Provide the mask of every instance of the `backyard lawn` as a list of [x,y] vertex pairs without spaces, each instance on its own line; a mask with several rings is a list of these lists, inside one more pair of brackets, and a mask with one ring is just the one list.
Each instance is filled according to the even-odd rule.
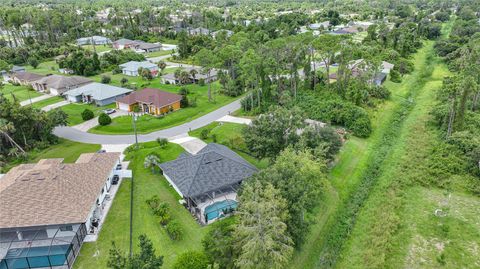
[[91,144],[86,144],[72,141],[64,139],[59,139],[58,143],[47,148],[42,150],[34,150],[29,152],[27,160],[21,161],[16,161],[10,162],[6,169],[7,170],[21,163],[33,163],[37,162],[41,159],[50,158],[64,158],[64,163],[72,163],[76,161],[80,154],[85,153],[95,152],[101,148],[101,145]]
[[[202,139],[201,134],[204,129],[209,130],[207,139],[203,139],[206,143],[216,142],[214,143],[222,144],[228,147],[233,150],[241,156],[246,160],[260,169],[263,169],[269,166],[269,161],[265,159],[260,160],[249,154],[242,136],[242,131],[245,126],[246,125],[234,123],[226,123],[214,122],[208,125],[190,132],[189,131],[189,135],[195,137]],[[216,141],[212,138],[215,136],[216,137]]]
[[115,108],[115,104],[114,103],[106,106],[101,106],[101,107],[89,104],[79,103],[73,103],[57,108],[60,109],[64,111],[68,116],[68,124],[69,126],[73,126],[81,123],[85,121],[81,118],[81,114],[85,109],[89,109],[94,112],[95,116],[99,116],[101,112],[105,109],[110,108]]
[[37,67],[38,68],[34,68],[31,66],[25,66],[27,71],[30,72],[43,75],[52,74],[62,74],[58,72],[58,70],[59,68],[57,63],[53,60],[52,61],[48,61],[40,63]]
[[[134,180],[134,216],[133,221],[134,251],[138,251],[138,236],[145,233],[152,241],[158,255],[164,255],[164,264],[162,268],[171,268],[177,256],[182,253],[191,250],[198,250],[202,248],[201,241],[206,232],[213,226],[211,225],[203,227],[198,224],[190,214],[178,201],[180,197],[162,176],[158,173],[152,174],[151,170],[143,166],[145,157],[152,152],[158,153],[162,162],[175,159],[184,150],[178,145],[169,143],[164,149],[160,148],[157,142],[141,143],[139,151],[129,153],[126,158],[132,161],[128,168],[133,170]],[[129,251],[129,228],[130,196],[131,180],[126,179],[122,182],[110,210],[97,241],[84,244],[73,268],[82,269],[106,268],[111,242],[115,241],[116,245],[125,255]],[[159,219],[151,211],[145,201],[154,195],[158,195],[161,200],[169,204],[172,218],[180,223],[184,231],[182,240],[177,241],[171,240],[164,229],[159,223]]]
[[26,86],[15,86],[10,84],[6,84],[2,86],[4,87],[0,87],[0,93],[4,94],[5,97],[9,100],[13,100],[13,94],[19,102],[32,98],[40,96],[41,94],[30,88]]
[[[190,85],[185,86],[189,91],[188,97],[190,102],[196,99],[196,106],[187,107],[171,113],[163,117],[157,117],[146,115],[139,117],[137,123],[137,131],[140,133],[149,133],[154,131],[172,127],[188,122],[223,106],[235,100],[235,98],[230,97],[217,93],[214,94],[215,98],[215,102],[208,102],[208,86]],[[97,126],[88,131],[92,133],[103,134],[128,134],[133,132],[131,117],[126,116],[122,116],[112,119],[112,124],[105,126]],[[179,86],[171,85],[166,85],[155,82],[148,87],[158,88],[162,90],[178,94]],[[212,84],[212,92],[217,92],[221,85],[217,82]]]

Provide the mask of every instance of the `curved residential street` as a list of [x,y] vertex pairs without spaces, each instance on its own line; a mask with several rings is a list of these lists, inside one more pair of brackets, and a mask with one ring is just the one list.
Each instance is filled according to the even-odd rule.
[[[221,118],[241,108],[240,100],[237,100],[218,109],[191,121],[180,125],[146,134],[138,134],[138,142],[144,142],[153,141],[159,138],[166,138],[170,139],[179,136],[184,135],[192,130],[200,128],[220,119]],[[62,138],[84,143],[97,144],[131,144],[135,143],[135,135],[101,135],[84,132],[72,127],[63,126],[61,127],[55,127],[54,134]]]

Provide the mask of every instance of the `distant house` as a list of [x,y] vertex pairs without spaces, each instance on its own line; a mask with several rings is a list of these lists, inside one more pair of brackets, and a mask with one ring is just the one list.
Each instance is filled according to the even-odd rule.
[[126,63],[119,65],[122,70],[122,74],[129,76],[137,76],[139,75],[138,71],[140,67],[141,68],[147,69],[151,72],[152,76],[157,76],[159,71],[159,69],[157,65],[148,61],[144,61],[140,62],[136,61],[131,61]]
[[113,48],[118,49],[116,50],[128,49],[132,49],[136,51],[147,52],[151,52],[158,51],[162,49],[162,45],[159,43],[150,43],[139,40],[120,39],[112,43]]
[[0,179],[0,268],[4,269],[15,268],[73,268],[73,264],[86,237],[90,235],[97,234],[106,216],[105,209],[112,199],[110,195],[114,175],[120,175],[121,170],[114,170],[120,162],[120,153],[87,153],[81,155],[75,163],[63,163],[63,159],[42,159],[38,163],[22,164],[13,168]]
[[140,50],[147,53],[152,52],[158,51],[162,49],[162,45],[159,43],[150,43],[137,40],[134,42],[136,42],[135,49]]
[[130,48],[134,48],[136,44],[136,42],[135,41],[123,38],[113,42],[112,45],[114,49],[119,50]]
[[[376,85],[380,85],[384,83],[388,74],[392,68],[393,69],[394,65],[383,60],[380,66],[380,70],[372,70],[374,73],[373,78],[369,80]],[[368,70],[368,67],[363,63],[365,63],[364,59],[358,59],[349,62],[348,68],[350,71],[352,76],[355,77],[361,76],[363,74]],[[333,80],[337,80],[337,73],[330,73],[329,79]]]
[[329,21],[325,21],[323,22],[310,24],[308,27],[309,28],[312,30],[319,30],[323,29],[327,30],[330,25],[330,22]]
[[31,83],[32,86],[36,91],[48,93],[54,95],[62,95],[67,91],[87,84],[92,82],[91,80],[83,77],[77,76],[50,75],[42,78]]
[[180,109],[180,101],[182,100],[182,96],[180,95],[151,88],[145,88],[145,89],[133,92],[130,94],[121,98],[117,99],[116,103],[116,107],[121,110],[129,112],[133,112],[135,109],[137,106],[141,112],[150,114],[155,115],[159,115]]
[[248,162],[236,153],[225,146],[213,143],[212,142],[195,154],[183,153],[175,160],[158,165],[167,180],[179,195],[183,198],[189,211],[197,217],[202,224],[207,224],[223,217],[228,214],[237,207],[237,190],[242,182],[257,172],[257,168]]
[[11,69],[10,71],[11,73],[20,72],[25,72],[26,70],[27,69],[23,66],[18,66],[14,65]]
[[81,46],[84,45],[104,45],[111,44],[112,42],[109,38],[101,36],[91,36],[89,37],[84,37],[77,39],[77,45]]
[[133,91],[128,89],[127,89],[105,84],[93,82],[69,91],[65,92],[64,95],[68,101],[73,102],[93,103],[99,106],[104,106],[115,102],[115,100],[128,94]]
[[74,74],[74,71],[71,69],[65,68],[61,68],[57,70],[59,71],[58,72],[60,73],[69,75]]
[[231,37],[233,35],[233,31],[227,30],[221,29],[223,30],[219,30],[211,33],[211,36],[215,39],[219,33],[225,33],[227,37]]
[[31,85],[32,82],[40,79],[44,77],[43,75],[22,71],[23,72],[17,72],[12,74],[11,77],[10,77],[13,82],[18,83],[22,85]]
[[192,28],[188,29],[188,33],[191,35],[208,35],[210,34],[210,30],[202,27],[197,27],[199,28]]
[[[197,83],[201,80],[203,80],[207,83],[212,82],[218,79],[218,72],[215,68],[210,71],[210,75],[204,74],[200,69],[196,68],[190,68],[192,67],[188,68],[183,68],[182,71],[188,72],[189,76],[189,82],[187,83]],[[175,85],[180,84],[179,78],[176,78],[174,73],[171,73],[161,76],[161,79],[164,84],[173,84]],[[194,77],[191,74],[191,70],[195,70],[197,71]]]

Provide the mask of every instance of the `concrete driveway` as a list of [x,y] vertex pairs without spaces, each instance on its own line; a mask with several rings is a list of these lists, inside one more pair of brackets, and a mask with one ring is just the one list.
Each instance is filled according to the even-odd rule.
[[[96,117],[92,119],[84,122],[80,124],[71,127],[83,132],[87,132],[88,130],[97,126],[98,124],[98,117]],[[128,115],[128,112],[118,110],[114,113],[110,114],[111,119],[112,118],[115,118],[121,116]]]
[[[189,131],[197,129],[207,125],[241,108],[240,100],[237,100],[218,109],[184,124],[146,134],[138,134],[138,142],[144,142],[153,141],[159,138],[170,138],[188,133]],[[63,138],[79,142],[95,144],[130,144],[135,143],[135,135],[102,135],[83,132],[75,128],[66,126],[62,126],[54,128],[54,134],[62,138]]]
[[178,144],[183,147],[186,151],[192,154],[195,154],[207,145],[205,142],[195,137],[188,136],[188,134],[184,134],[179,136],[169,139],[170,142]]

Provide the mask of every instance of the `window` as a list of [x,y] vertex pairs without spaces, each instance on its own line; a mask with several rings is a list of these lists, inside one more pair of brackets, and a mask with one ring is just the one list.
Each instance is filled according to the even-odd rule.
[[65,231],[73,231],[73,227],[70,225],[66,226],[61,226],[59,229],[64,232]]

